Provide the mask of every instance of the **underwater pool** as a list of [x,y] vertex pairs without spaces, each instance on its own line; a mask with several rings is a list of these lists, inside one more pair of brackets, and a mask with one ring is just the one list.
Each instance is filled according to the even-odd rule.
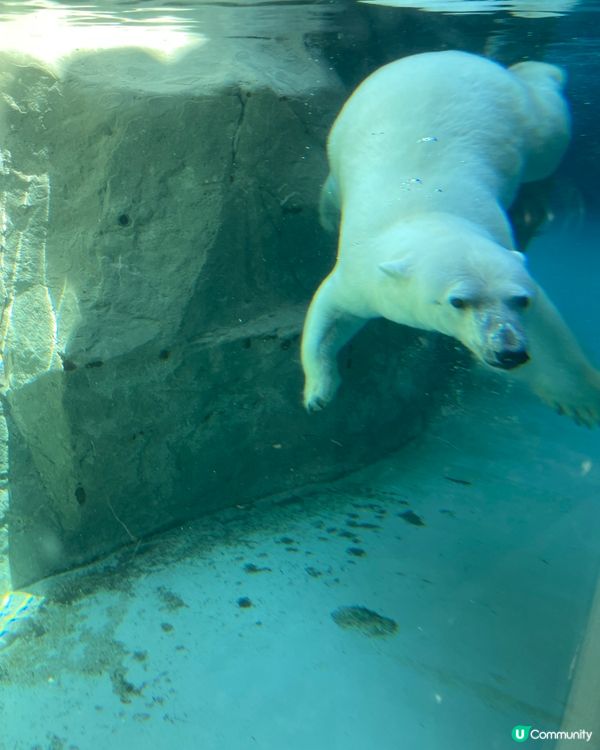
[[0,750],[188,749],[343,750],[502,750],[521,742],[559,750],[600,747],[600,343],[598,60],[598,4],[584,0],[408,0],[273,2],[0,2]]

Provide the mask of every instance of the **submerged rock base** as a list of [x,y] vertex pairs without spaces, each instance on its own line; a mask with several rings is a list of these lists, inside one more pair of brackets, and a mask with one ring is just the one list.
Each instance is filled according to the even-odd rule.
[[333,262],[335,240],[318,227],[316,203],[326,169],[325,136],[345,93],[329,69],[302,49],[290,51],[280,71],[254,55],[251,70],[214,66],[214,50],[193,47],[174,62],[161,61],[143,49],[80,52],[55,67],[7,52],[0,56],[2,108],[0,113],[3,241],[2,316],[4,481],[9,478],[10,500],[0,506],[5,525],[0,550],[8,544],[13,587],[99,557],[118,546],[224,506],[239,504],[348,472],[409,440],[419,429],[439,380],[440,357],[450,359],[447,343],[381,323],[370,326],[342,355],[344,385],[335,403],[322,414],[308,416],[301,407],[302,381],[298,345],[305,308],[316,286]]

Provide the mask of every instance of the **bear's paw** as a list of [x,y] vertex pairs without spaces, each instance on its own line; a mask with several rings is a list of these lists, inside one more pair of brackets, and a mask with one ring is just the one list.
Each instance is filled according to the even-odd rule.
[[309,414],[323,410],[333,399],[339,386],[340,380],[338,373],[334,372],[317,378],[307,378],[304,391],[304,405]]
[[559,414],[570,417],[577,424],[591,428],[600,425],[600,374],[594,370],[585,382],[577,384],[566,392],[561,393],[539,390],[537,395]]

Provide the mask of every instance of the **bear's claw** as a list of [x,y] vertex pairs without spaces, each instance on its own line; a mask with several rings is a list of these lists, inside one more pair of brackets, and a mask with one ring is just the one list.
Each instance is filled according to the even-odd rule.
[[570,417],[577,425],[587,427],[591,429],[600,424],[600,413],[593,407],[574,406],[556,402],[550,404],[559,415],[564,415]]
[[318,397],[314,397],[305,401],[305,406],[306,410],[310,413],[315,413],[321,411],[326,407],[328,402],[324,398]]
[[307,379],[304,391],[304,406],[309,413],[321,411],[332,401],[337,391],[340,381],[337,370],[330,371],[319,377]]

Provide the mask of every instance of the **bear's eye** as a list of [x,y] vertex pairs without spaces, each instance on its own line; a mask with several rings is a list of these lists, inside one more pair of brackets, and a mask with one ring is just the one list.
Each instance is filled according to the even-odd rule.
[[467,301],[464,299],[460,297],[452,297],[448,300],[452,306],[457,309],[463,309],[467,307]]
[[521,309],[525,309],[529,306],[530,302],[530,298],[526,295],[519,295],[511,298],[511,305],[515,308]]

